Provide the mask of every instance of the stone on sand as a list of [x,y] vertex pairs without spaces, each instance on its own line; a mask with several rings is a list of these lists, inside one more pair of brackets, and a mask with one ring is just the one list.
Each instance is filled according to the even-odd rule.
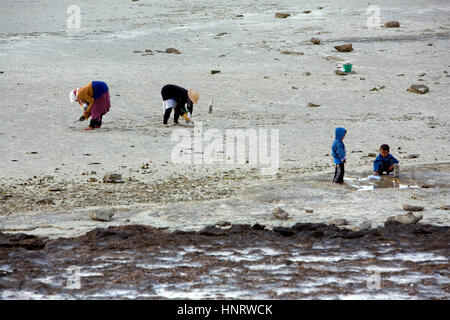
[[427,86],[423,85],[414,84],[409,88],[408,87],[407,91],[410,92],[418,94],[424,94],[428,92],[429,92],[429,88]]
[[424,209],[424,207],[420,206],[405,204],[403,204],[403,210],[408,211],[423,211]]
[[399,28],[400,26],[400,25],[399,21],[386,21],[384,24],[385,27],[390,28]]
[[366,221],[362,223],[359,228],[359,231],[367,230],[371,228],[372,227],[372,223],[370,221]]
[[53,199],[51,198],[43,198],[39,200],[36,203],[36,204],[41,205],[53,205],[55,204]]
[[416,217],[412,212],[408,212],[407,214],[400,215],[396,215],[395,217],[395,221],[399,222],[399,223],[407,225],[411,224],[415,224],[424,218],[423,217],[422,215]]
[[343,71],[338,69],[339,70],[335,70],[335,74],[337,75],[346,76],[347,74],[347,73]]
[[289,215],[288,213],[279,207],[278,207],[274,209],[273,214],[276,218],[284,220],[288,219]]
[[310,42],[314,44],[315,45],[319,45],[321,41],[319,38],[316,38],[314,37],[310,39]]
[[121,174],[109,173],[111,174],[106,174],[103,178],[103,182],[106,183],[123,183],[124,181],[122,179]]
[[282,18],[282,19],[286,18],[290,16],[290,14],[285,13],[281,13],[279,12],[275,14],[275,18]]
[[351,52],[353,50],[352,45],[353,44],[345,44],[343,45],[336,46],[334,47],[337,51],[342,52]]
[[349,222],[345,219],[333,219],[329,221],[329,224],[335,225],[336,226],[347,225],[348,223]]
[[113,217],[115,213],[113,209],[93,209],[95,210],[90,210],[89,213],[92,220],[107,222],[112,220],[112,216]]
[[166,48],[165,51],[167,53],[181,54],[182,53],[178,50],[174,48]]

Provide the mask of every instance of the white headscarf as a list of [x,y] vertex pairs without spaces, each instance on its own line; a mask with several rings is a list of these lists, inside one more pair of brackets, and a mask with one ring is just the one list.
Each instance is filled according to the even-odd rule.
[[70,93],[69,98],[71,103],[73,103],[77,101],[77,95],[79,88],[77,88],[73,90]]

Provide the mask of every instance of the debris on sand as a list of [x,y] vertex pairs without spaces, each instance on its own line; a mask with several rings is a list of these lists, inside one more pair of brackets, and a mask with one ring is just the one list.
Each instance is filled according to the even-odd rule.
[[231,223],[228,221],[221,220],[219,221],[214,225],[218,226],[223,227],[231,226]]
[[348,221],[345,219],[333,219],[329,221],[329,224],[337,226],[348,225]]
[[290,55],[304,55],[304,52],[288,51],[282,51],[281,54]]
[[408,211],[420,211],[424,210],[424,207],[420,206],[411,205],[407,204],[403,204],[403,210]]
[[166,48],[165,51],[167,53],[181,54],[182,53],[178,50],[174,48]]
[[303,76],[309,76],[312,74],[310,72],[307,72],[303,73]]
[[222,72],[219,70],[211,70],[211,74],[213,75]]
[[114,209],[94,209],[96,210],[91,210],[89,213],[92,220],[107,222],[112,220],[112,216],[113,217],[115,213]]
[[361,231],[362,231],[366,230],[371,229],[372,225],[373,224],[369,221],[364,221],[366,222],[363,222],[360,226],[358,230]]
[[336,75],[345,76],[347,75],[347,73],[343,71],[338,69],[339,70],[335,70],[335,73]]
[[306,10],[302,12],[305,14],[308,14],[312,12],[310,10]]
[[275,13],[275,18],[282,18],[282,19],[286,18],[290,16],[290,14],[284,13],[283,13],[277,12],[279,13]]
[[314,37],[310,39],[311,40],[309,41],[315,45],[319,45],[321,41],[319,38],[314,38]]
[[278,207],[274,209],[273,214],[276,218],[284,220],[288,219],[289,215],[288,213],[279,207]]
[[409,159],[414,159],[419,157],[419,154],[411,154],[405,157]]
[[321,105],[315,104],[310,102],[309,104],[308,102],[308,107],[318,107]]
[[124,181],[122,179],[121,174],[117,174],[111,173],[113,174],[106,174],[103,178],[103,182],[106,183],[123,183]]
[[428,92],[429,92],[429,88],[427,86],[423,85],[412,84],[410,88],[407,89],[408,92],[412,92],[418,94],[424,94]]
[[315,211],[312,209],[304,209],[306,213],[312,213]]
[[38,205],[53,205],[55,204],[53,199],[51,198],[43,198],[39,200],[35,203]]
[[450,205],[444,205],[440,207],[440,210],[450,210]]
[[401,215],[396,215],[395,217],[395,221],[399,222],[399,223],[407,225],[412,224],[417,224],[421,219],[422,221],[423,217],[422,215],[416,217],[412,212],[408,212],[407,214]]
[[342,52],[351,52],[353,50],[352,45],[353,44],[345,44],[343,45],[336,46],[334,47],[337,51]]
[[133,53],[143,53],[143,52],[138,50],[134,50]]
[[400,25],[399,21],[389,21],[385,22],[384,26],[388,28],[399,28],[400,26]]

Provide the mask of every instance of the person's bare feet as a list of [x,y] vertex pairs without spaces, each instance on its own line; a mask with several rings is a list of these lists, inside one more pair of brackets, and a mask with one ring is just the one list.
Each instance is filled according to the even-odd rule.
[[87,127],[83,130],[93,130],[95,129],[91,127]]

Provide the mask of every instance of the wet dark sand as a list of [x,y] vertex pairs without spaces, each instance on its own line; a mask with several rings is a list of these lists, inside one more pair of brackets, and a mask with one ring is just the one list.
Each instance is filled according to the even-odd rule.
[[[100,299],[104,298],[133,299],[235,299],[396,299],[450,299],[449,273],[450,228],[419,224],[406,226],[392,222],[384,227],[356,232],[323,224],[298,223],[290,228],[279,227],[269,231],[260,225],[234,225],[228,229],[209,226],[198,232],[169,231],[138,225],[93,230],[78,238],[60,238],[51,240],[23,234],[0,234],[0,290],[2,299]],[[74,287],[74,274],[79,274],[80,288]]]

